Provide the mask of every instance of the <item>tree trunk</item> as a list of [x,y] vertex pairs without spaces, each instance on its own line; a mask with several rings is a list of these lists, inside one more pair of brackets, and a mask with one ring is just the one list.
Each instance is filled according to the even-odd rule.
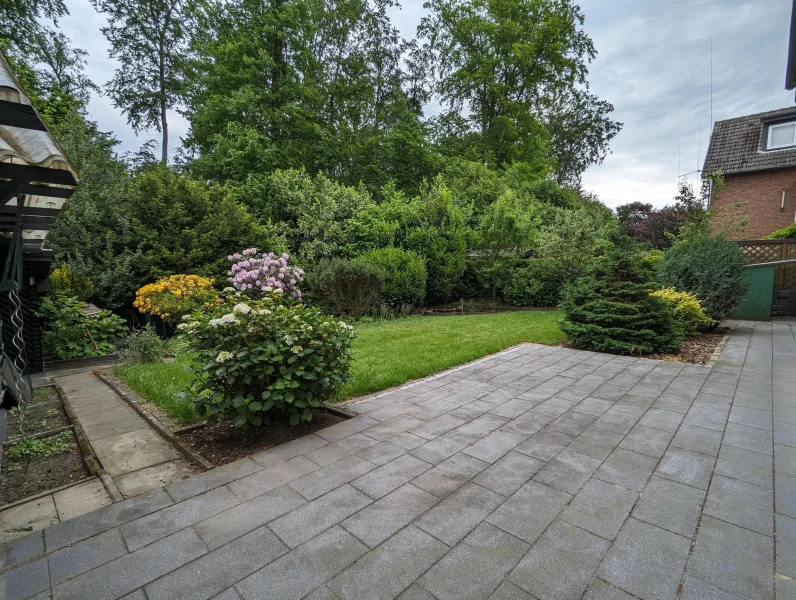
[[162,156],[161,161],[163,166],[167,166],[168,150],[168,134],[167,111],[165,101],[165,99],[161,101],[161,118],[162,140]]

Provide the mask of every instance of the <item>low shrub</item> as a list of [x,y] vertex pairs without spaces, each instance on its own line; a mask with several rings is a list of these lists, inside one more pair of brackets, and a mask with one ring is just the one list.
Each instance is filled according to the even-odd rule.
[[93,291],[93,284],[91,280],[83,276],[66,264],[62,264],[51,272],[47,280],[47,287],[48,293],[52,296],[58,296],[75,297],[84,302],[89,299]]
[[313,271],[307,281],[312,297],[323,306],[337,315],[349,315],[358,319],[375,304],[384,283],[384,276],[381,270],[375,266],[366,262],[357,260],[331,259],[320,263]]
[[413,251],[390,247],[374,250],[359,257],[360,261],[376,268],[383,275],[383,285],[378,297],[378,304],[385,304],[394,309],[400,310],[406,306],[417,306],[424,300],[426,291],[427,275],[424,259]]
[[659,279],[663,286],[692,293],[698,298],[703,308],[715,325],[729,317],[742,300],[746,292],[746,287],[743,282],[743,270],[746,260],[738,245],[721,236],[714,238],[704,238],[676,244],[665,252],[658,271]]
[[707,315],[695,295],[687,292],[680,292],[672,288],[664,288],[651,293],[651,295],[656,297],[668,304],[673,313],[683,328],[686,337],[694,337],[711,324],[711,320]]
[[140,328],[129,331],[126,335],[117,342],[117,350],[123,362],[127,364],[136,364],[157,362],[161,360],[166,351],[166,341],[161,339],[154,329],[150,326]]
[[615,245],[602,257],[594,262],[587,275],[581,277],[565,289],[559,309],[566,315],[560,326],[573,346],[595,351],[634,355],[660,351],[671,351],[679,348],[683,335],[682,328],[667,304],[651,294],[652,289],[638,253],[628,240],[621,238],[615,240]]
[[312,419],[312,409],[334,396],[349,378],[349,347],[354,335],[352,326],[324,315],[317,309],[285,301],[277,290],[257,299],[248,299],[239,293],[226,295],[224,302],[212,310],[196,312],[188,316],[177,328],[186,333],[197,353],[197,359],[192,367],[195,378],[189,388],[198,416],[229,419],[241,429],[268,423],[273,415],[285,415],[293,425]]
[[453,297],[457,299],[483,299],[491,296],[491,290],[488,284],[483,277],[482,273],[489,263],[489,261],[479,258],[468,258],[465,264],[465,268],[453,292]]
[[562,289],[567,277],[567,269],[558,262],[550,259],[531,259],[523,266],[513,270],[509,279],[503,290],[504,299],[510,304],[518,306],[548,307],[555,306],[559,303]]
[[141,313],[157,315],[165,321],[173,323],[179,320],[182,316],[200,308],[211,305],[216,302],[218,295],[213,286],[213,280],[194,275],[177,274],[162,278],[156,282],[142,286],[137,292],[133,304]]
[[84,303],[74,297],[42,297],[36,314],[44,321],[42,340],[44,347],[59,359],[66,359],[109,354],[113,352],[115,343],[126,331],[125,321],[120,317],[106,310],[90,316],[83,311]]
[[786,227],[779,229],[768,235],[763,238],[767,240],[788,239],[796,239],[796,222]]

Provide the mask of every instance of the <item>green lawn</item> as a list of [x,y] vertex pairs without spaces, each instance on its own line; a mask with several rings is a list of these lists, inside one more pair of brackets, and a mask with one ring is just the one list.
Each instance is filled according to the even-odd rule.
[[[563,340],[564,336],[557,325],[561,315],[556,311],[523,311],[486,315],[431,317],[415,317],[355,326],[358,337],[351,346],[351,372],[353,379],[341,391],[341,398],[360,396],[429,375],[524,342],[555,344]],[[125,366],[117,367],[116,374],[131,386],[137,393],[150,400],[178,421],[188,423],[195,419],[191,402],[177,397],[192,378],[184,367],[190,363],[190,356],[184,356],[171,363]]]

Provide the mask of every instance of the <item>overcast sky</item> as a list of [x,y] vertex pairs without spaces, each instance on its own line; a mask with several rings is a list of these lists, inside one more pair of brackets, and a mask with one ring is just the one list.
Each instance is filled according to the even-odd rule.
[[[583,188],[595,192],[609,207],[637,200],[661,206],[671,201],[676,192],[678,175],[701,169],[711,130],[710,85],[710,45],[713,37],[713,121],[794,105],[794,93],[783,90],[791,8],[791,0],[580,0],[585,17],[585,29],[593,39],[599,55],[590,67],[590,85],[593,92],[615,105],[615,118],[625,126],[612,143],[612,152],[602,165],[591,167],[583,177]],[[111,78],[115,65],[107,55],[108,44],[100,31],[105,19],[94,11],[88,0],[67,0],[71,15],[59,23],[75,45],[88,50],[88,75],[99,85]],[[156,130],[135,135],[120,112],[104,97],[94,96],[89,107],[92,118],[122,141],[121,151],[137,150],[144,141],[160,138]],[[423,0],[404,0],[401,9],[395,11],[392,19],[405,37],[412,37],[423,12]],[[188,125],[177,113],[170,115],[170,147],[176,148]],[[696,184],[698,175],[690,174],[689,180]]]

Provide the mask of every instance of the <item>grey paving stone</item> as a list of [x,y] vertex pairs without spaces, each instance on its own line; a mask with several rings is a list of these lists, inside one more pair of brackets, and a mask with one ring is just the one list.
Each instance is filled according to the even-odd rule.
[[512,583],[505,580],[495,591],[492,595],[489,596],[489,600],[533,600],[535,599],[523,590]]
[[597,418],[596,416],[589,414],[577,412],[573,409],[548,424],[547,428],[553,430],[562,432],[574,436],[578,436],[592,424]]
[[772,411],[772,397],[769,395],[761,395],[740,391],[735,394],[733,405],[739,407],[745,407],[768,411]]
[[670,444],[673,435],[671,432],[645,427],[637,424],[624,438],[619,445],[619,448],[657,458],[661,458]]
[[541,460],[516,452],[510,452],[474,478],[474,482],[504,496],[510,496],[523,486],[545,463]]
[[614,405],[615,401],[592,397],[587,397],[573,407],[573,410],[578,412],[592,415],[598,417],[602,415]]
[[18,567],[5,574],[0,581],[0,590],[4,591],[4,600],[21,600],[29,598],[42,592],[46,592],[49,588],[49,577],[46,560],[39,560],[39,561]]
[[438,498],[411,484],[406,484],[343,521],[341,525],[372,549],[393,535],[429,509],[438,502]]
[[[311,434],[301,437],[252,455],[250,458],[265,466],[269,466],[312,451],[330,442],[355,433],[363,426],[366,427],[379,422],[362,416],[336,424],[315,434]],[[323,432],[323,437],[317,434]]]
[[733,401],[732,396],[724,396],[700,392],[694,400],[694,406],[700,406],[713,409],[724,410],[729,408]]
[[561,514],[561,519],[608,540],[613,540],[635,504],[638,497],[637,493],[614,484],[593,479],[587,482]]
[[794,447],[796,447],[796,425],[792,425],[784,423],[774,423],[774,441],[778,444]]
[[680,413],[655,409],[651,409],[639,420],[639,424],[645,427],[667,431],[674,433],[677,429],[682,421],[683,415]]
[[773,536],[773,490],[734,479],[727,478],[717,474],[712,479],[703,513],[768,536]]
[[678,430],[672,441],[672,446],[690,451],[715,457],[718,453],[722,440],[722,432],[689,425],[683,424]]
[[629,391],[631,386],[620,386],[610,383],[606,383],[595,390],[590,394],[594,397],[608,400],[617,401]]
[[416,405],[411,403],[402,401],[395,397],[396,393],[388,394],[384,399],[387,405],[366,414],[369,417],[381,421],[386,421],[393,418],[416,410]]
[[337,462],[292,481],[288,484],[310,501],[319,497],[376,469],[374,464],[355,456],[349,456]]
[[482,523],[421,578],[419,582],[439,600],[474,600],[488,597],[528,550],[529,545],[495,527],[486,523]]
[[444,497],[458,489],[489,466],[488,463],[462,453],[457,453],[414,479],[413,483],[420,488],[440,498]]
[[299,600],[362,556],[368,552],[367,547],[345,530],[339,527],[334,527],[307,542],[241,581],[236,587],[245,600]]
[[521,453],[529,455],[544,461],[548,461],[553,458],[573,441],[573,436],[544,429],[532,435],[523,443],[517,446],[515,450]]
[[66,580],[81,574],[126,554],[127,550],[123,539],[118,529],[113,529],[94,537],[57,551],[48,557],[48,561],[52,585],[57,585]]
[[772,430],[772,414],[770,411],[760,410],[733,405],[729,418],[730,422],[768,430]]
[[791,578],[781,574],[777,573],[775,575],[775,582],[776,598],[779,600],[796,600],[796,579]]
[[442,557],[449,550],[444,544],[414,526],[409,526],[399,532],[381,545],[364,556],[328,583],[328,587],[341,598],[386,599],[394,598],[413,583],[422,574]]
[[679,483],[653,476],[637,502],[632,514],[635,518],[668,530],[686,537],[693,538],[695,533],[705,495],[705,491]]
[[368,496],[348,485],[345,485],[273,521],[269,526],[287,545],[294,548],[321,533],[326,529],[352,515],[372,502]]
[[340,600],[329,588],[324,585],[318,588],[304,598],[304,600]]
[[634,600],[634,597],[626,593],[615,586],[601,579],[597,578],[590,583],[589,588],[583,598],[583,600]]
[[403,448],[408,451],[418,447],[426,443],[425,439],[408,432],[404,432],[390,439],[390,443]]
[[522,415],[510,421],[499,430],[505,431],[527,437],[531,436],[540,430],[548,423],[555,418],[548,415],[543,415],[532,411],[528,411]]
[[245,501],[253,498],[320,469],[317,464],[303,456],[296,456],[285,461],[276,463],[252,474],[231,482],[227,487],[241,500]]
[[510,576],[511,581],[534,596],[541,598],[579,598],[583,593],[609,546],[609,542],[560,520],[554,522],[519,563]]
[[670,448],[661,460],[655,473],[661,477],[702,489],[707,490],[714,462],[712,457],[677,448]]
[[472,483],[467,483],[458,490],[447,497],[415,521],[416,525],[450,546],[455,545],[496,509],[506,499],[500,495],[487,489]]
[[248,458],[245,458],[222,466],[214,468],[207,472],[174,482],[164,488],[175,502],[179,502],[249,475],[262,469],[262,465]]
[[326,445],[307,453],[303,456],[321,467],[325,467],[329,465],[359,452],[378,443],[371,438],[359,433],[357,433]]
[[544,401],[533,408],[533,412],[550,416],[556,418],[563,414],[572,408],[578,402],[563,399],[564,398],[554,397]]
[[191,528],[186,528],[170,536],[159,540],[141,549],[116,559],[53,588],[53,597],[57,600],[113,600],[143,586],[169,572],[176,569],[206,553],[205,546]]
[[[133,592],[122,597],[121,600],[148,600],[142,588]],[[213,600],[239,600],[239,597],[233,589],[235,596],[228,594],[225,596],[216,596]],[[41,600],[49,600],[49,593],[46,599],[42,598]],[[33,600],[40,600],[38,598]]]
[[670,393],[667,389],[655,402],[652,407],[656,409],[666,410],[686,414],[690,408],[693,402],[693,398]]
[[508,423],[509,419],[491,414],[485,414],[477,418],[464,424],[456,429],[460,433],[476,437],[483,437],[498,429],[502,426]]
[[6,543],[0,546],[0,572],[14,566],[30,560],[44,554],[44,540],[42,531],[36,532]]
[[378,466],[385,464],[406,453],[407,449],[390,442],[378,442],[376,444],[358,452],[357,456],[366,460]]
[[570,494],[575,494],[591,476],[601,464],[600,460],[565,449],[546,465],[534,476],[534,480]]
[[410,451],[410,454],[430,464],[438,464],[474,442],[477,438],[452,431],[430,441],[425,444]]
[[658,462],[657,458],[617,448],[602,464],[593,475],[597,478],[637,492],[642,491]]
[[602,460],[608,457],[624,438],[622,434],[591,426],[573,440],[567,447],[568,450],[594,458]]
[[767,430],[734,423],[728,423],[724,434],[723,443],[727,445],[765,454],[772,455],[773,451],[772,432]]
[[779,444],[775,444],[774,449],[774,467],[778,475],[781,473],[792,477],[796,477],[796,448]]
[[489,463],[493,463],[524,441],[524,437],[504,431],[494,431],[471,445],[463,449],[462,452],[481,460]]
[[206,545],[212,550],[265,524],[307,503],[301,495],[290,487],[285,485],[233,507],[196,524],[194,528]]
[[516,398],[495,407],[490,410],[491,414],[510,419],[517,418],[532,408],[534,404],[524,399]]
[[774,565],[774,543],[773,539],[707,516],[703,516],[693,552],[689,565],[689,574],[716,587],[741,597],[765,600],[774,598],[774,588],[771,576]]
[[674,598],[679,587],[691,544],[691,540],[634,519],[630,517],[621,530],[616,541],[606,557],[598,572],[600,577],[624,590],[647,600],[668,600]]
[[173,533],[241,503],[226,487],[220,487],[177,504],[163,509],[122,525],[121,532],[130,551],[135,550]]
[[693,577],[687,574],[684,580],[683,591],[681,596],[681,600],[741,600],[736,596],[731,594]]
[[432,595],[416,583],[414,583],[398,596],[398,600],[437,600]]
[[796,479],[783,474],[778,474],[775,481],[775,496],[777,512],[796,518]]
[[447,414],[443,414],[410,430],[411,433],[427,440],[433,439],[447,432],[465,424],[467,420]]
[[45,541],[47,550],[52,551],[70,544],[74,543],[156,511],[173,504],[168,494],[162,488],[152,492],[110,505],[78,517],[51,526],[44,530]]
[[570,495],[531,480],[506,501],[493,513],[487,517],[486,521],[529,543],[534,543],[570,500]]
[[373,470],[351,482],[351,485],[375,499],[381,498],[431,468],[430,464],[410,455],[403,455],[384,465]]
[[425,422],[410,415],[406,414],[398,416],[367,429],[362,430],[362,433],[379,441],[386,441],[396,435],[413,429],[421,425]]
[[771,457],[766,455],[726,445],[722,445],[715,469],[716,473],[765,487],[773,488],[773,471]]
[[719,432],[723,431],[727,420],[727,410],[717,410],[705,408],[698,406],[694,406],[688,412],[683,420],[682,424],[714,430]]
[[266,527],[261,527],[228,544],[209,553],[146,586],[145,590],[149,600],[165,600],[179,598],[189,598],[193,600],[207,600],[286,553],[289,549]]
[[781,514],[777,514],[776,525],[776,571],[789,577],[796,578],[796,520]]
[[639,414],[632,412],[623,411],[618,409],[614,406],[595,421],[594,426],[602,429],[606,429],[617,433],[626,434],[630,431],[639,419]]

